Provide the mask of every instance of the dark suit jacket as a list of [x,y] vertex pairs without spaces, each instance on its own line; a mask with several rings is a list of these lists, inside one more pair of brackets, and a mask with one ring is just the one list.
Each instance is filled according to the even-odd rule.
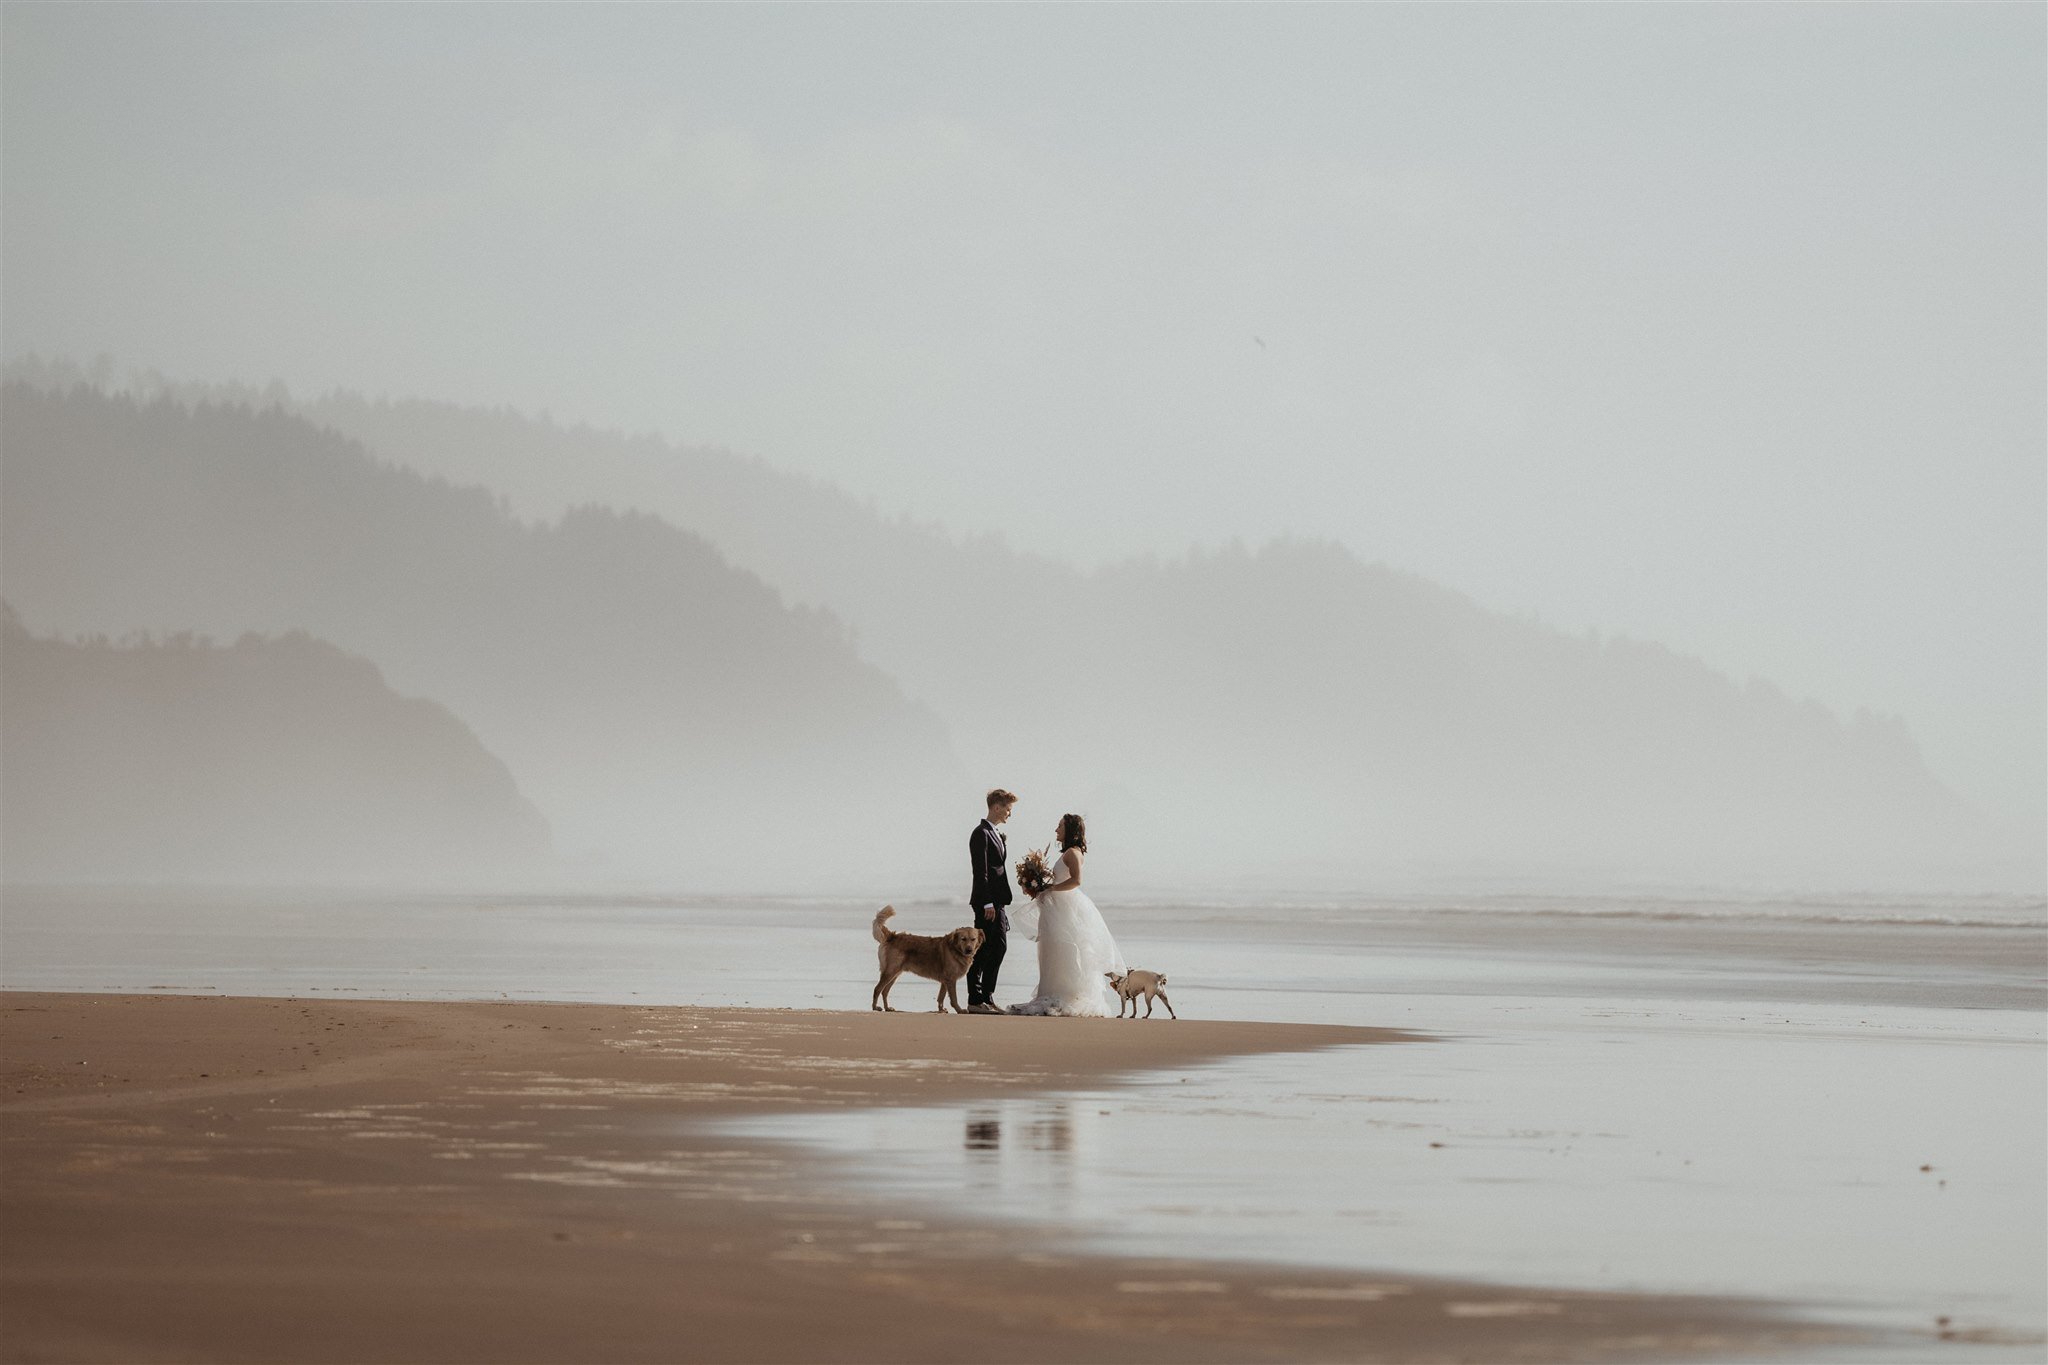
[[970,903],[977,911],[986,906],[1006,907],[1013,900],[1006,864],[1006,842],[998,829],[984,819],[970,835],[970,853],[973,875]]

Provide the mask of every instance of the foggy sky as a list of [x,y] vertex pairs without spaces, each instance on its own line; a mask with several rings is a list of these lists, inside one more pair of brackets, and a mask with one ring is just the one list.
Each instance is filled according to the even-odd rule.
[[1903,712],[1942,778],[2011,821],[2042,819],[2048,560],[2043,459],[2044,11],[2033,7],[740,8],[8,7],[0,99],[0,349],[155,365],[175,374],[498,403],[729,447],[834,480],[884,506],[1090,562],[1283,531],[1327,536],[1512,612],[1660,640],[1838,707]]

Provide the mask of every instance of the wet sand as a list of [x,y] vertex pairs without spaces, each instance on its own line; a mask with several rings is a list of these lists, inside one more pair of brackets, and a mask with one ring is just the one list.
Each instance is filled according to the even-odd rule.
[[694,1118],[976,1098],[1091,1085],[1233,1056],[1354,1045],[1397,1046],[1413,1034],[1329,1025],[1131,1022],[533,1003],[402,1002],[6,992],[0,1003],[0,1359],[43,1360],[1576,1360],[1792,1354],[1856,1339],[1735,1301],[1549,1290],[1183,1259],[1201,1248],[1160,1248],[1157,1258],[1077,1257],[1041,1233],[977,1221],[974,1209],[903,1209],[835,1183],[817,1159],[691,1125]]

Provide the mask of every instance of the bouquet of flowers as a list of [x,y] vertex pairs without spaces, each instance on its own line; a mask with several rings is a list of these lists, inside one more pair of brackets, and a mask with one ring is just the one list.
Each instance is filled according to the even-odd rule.
[[1036,897],[1051,883],[1052,878],[1047,865],[1046,855],[1049,850],[1049,844],[1046,849],[1029,850],[1016,866],[1019,886],[1027,897]]

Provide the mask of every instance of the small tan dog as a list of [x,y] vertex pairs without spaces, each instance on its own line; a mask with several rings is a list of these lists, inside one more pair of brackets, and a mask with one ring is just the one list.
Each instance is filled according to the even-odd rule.
[[[1152,1016],[1154,998],[1167,1006],[1171,1018],[1178,1019],[1164,989],[1168,978],[1163,974],[1140,970],[1132,970],[1122,974],[1104,973],[1125,1004],[1130,1007],[1130,1018],[1137,1019],[1136,1000],[1142,994],[1146,1000],[1146,1017]],[[1124,1017],[1121,1005],[1119,1018]]]
[[887,997],[897,978],[906,970],[939,983],[938,1012],[944,1013],[949,996],[955,1013],[964,1013],[957,996],[957,983],[965,975],[984,939],[983,930],[966,925],[942,936],[925,936],[894,932],[885,922],[896,914],[892,906],[885,906],[873,919],[872,932],[877,941],[880,978],[871,998],[872,1010],[895,1012]]

